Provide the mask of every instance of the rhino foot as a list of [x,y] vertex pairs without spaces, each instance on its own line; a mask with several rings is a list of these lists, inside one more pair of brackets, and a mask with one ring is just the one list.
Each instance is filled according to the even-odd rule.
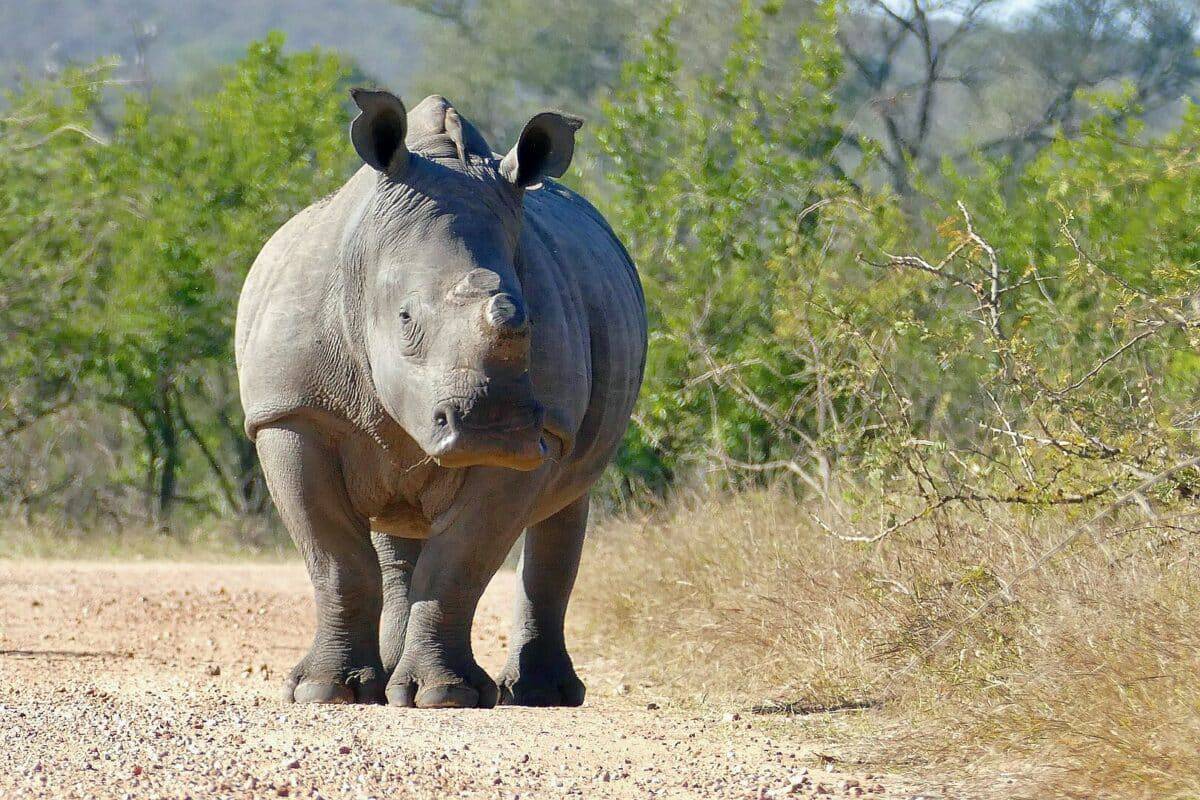
[[499,676],[500,704],[543,707],[560,706],[576,707],[582,705],[585,695],[585,686],[576,674],[566,650],[552,656],[540,657],[531,652],[527,645],[515,659],[511,658]]
[[390,705],[420,708],[492,708],[498,703],[498,686],[484,670],[472,661],[458,669],[441,665],[420,665],[405,657],[397,667],[388,683],[386,691],[387,701]]
[[381,665],[343,665],[331,668],[316,666],[310,652],[292,671],[285,685],[284,692],[284,701],[304,704],[311,703],[322,704],[381,703],[385,701],[385,677]]

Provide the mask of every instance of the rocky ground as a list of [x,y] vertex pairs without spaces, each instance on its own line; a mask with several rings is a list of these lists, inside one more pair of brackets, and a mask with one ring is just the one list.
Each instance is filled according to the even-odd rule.
[[[271,564],[107,563],[0,561],[0,798],[28,798],[542,798],[827,797],[912,798],[931,795],[892,777],[843,771],[845,763],[830,760],[828,743],[808,741],[777,718],[714,712],[708,715],[673,709],[629,690],[607,662],[582,656],[577,666],[589,687],[588,702],[581,709],[407,710],[378,706],[304,707],[281,702],[282,678],[306,648],[313,618],[308,583],[300,566]],[[477,657],[494,675],[502,663],[513,576],[502,572],[483,599],[475,631]]]

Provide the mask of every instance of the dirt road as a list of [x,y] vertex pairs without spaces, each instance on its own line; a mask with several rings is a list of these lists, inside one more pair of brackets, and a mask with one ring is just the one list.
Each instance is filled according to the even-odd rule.
[[[683,713],[623,694],[620,675],[600,660],[581,659],[578,668],[589,686],[588,703],[579,710],[520,709],[418,711],[384,707],[310,707],[286,705],[280,701],[282,678],[306,648],[313,616],[307,580],[299,565],[34,562],[0,563],[0,798],[28,798],[471,798],[910,797],[917,793],[888,778],[830,771],[814,753],[820,743],[805,743],[778,721],[745,715]],[[493,675],[502,663],[513,575],[502,572],[485,596],[475,630],[476,653]]]

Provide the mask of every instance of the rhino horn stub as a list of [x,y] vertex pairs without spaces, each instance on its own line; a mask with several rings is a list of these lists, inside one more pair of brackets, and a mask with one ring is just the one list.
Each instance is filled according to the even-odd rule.
[[449,293],[450,300],[466,301],[487,297],[500,291],[501,279],[498,273],[486,269],[478,268],[470,271],[457,283],[453,286]]
[[514,334],[524,332],[528,326],[527,315],[522,300],[507,291],[502,291],[502,280],[496,272],[481,268],[472,270],[453,286],[447,295],[448,299],[460,305],[469,305],[479,303],[484,323],[489,328],[501,334]]
[[523,308],[513,296],[506,293],[494,295],[486,307],[486,318],[490,326],[498,331],[506,333],[520,333],[528,329],[528,320]]

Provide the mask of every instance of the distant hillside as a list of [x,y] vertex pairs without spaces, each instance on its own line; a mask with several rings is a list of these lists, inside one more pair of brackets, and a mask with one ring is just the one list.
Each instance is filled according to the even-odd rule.
[[215,65],[236,59],[248,43],[274,29],[285,31],[290,48],[302,49],[318,45],[342,52],[367,74],[403,92],[420,59],[418,15],[386,0],[0,0],[0,85],[12,86],[22,74],[37,75],[68,62],[89,62],[109,54],[121,56],[125,77],[137,77],[138,37],[145,39],[146,66],[155,83],[176,84]]

